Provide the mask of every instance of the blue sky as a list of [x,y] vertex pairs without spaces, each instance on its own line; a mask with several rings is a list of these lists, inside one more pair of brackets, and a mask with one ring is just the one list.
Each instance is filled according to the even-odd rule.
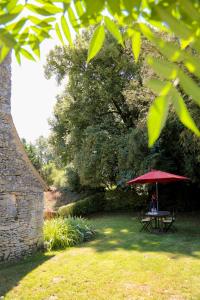
[[17,64],[14,54],[12,58],[12,94],[11,98],[12,108],[12,115],[20,138],[24,137],[29,141],[33,142],[41,135],[48,136],[49,132],[48,119],[52,114],[53,107],[56,101],[56,96],[62,88],[58,87],[54,79],[46,80],[44,76],[43,66],[45,62],[45,58],[51,48],[52,49],[56,43],[54,40],[44,41],[41,51],[41,61],[33,62],[23,58],[21,66]]

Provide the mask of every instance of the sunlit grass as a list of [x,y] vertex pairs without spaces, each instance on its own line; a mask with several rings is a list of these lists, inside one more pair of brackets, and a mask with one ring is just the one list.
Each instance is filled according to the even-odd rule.
[[91,220],[98,231],[97,238],[90,242],[59,252],[53,252],[48,255],[38,254],[29,259],[15,265],[2,267],[0,271],[0,295],[5,295],[5,300],[46,299],[52,300],[61,299],[72,300],[81,299],[94,300],[103,299],[107,300],[162,299],[180,300],[185,299],[200,300],[200,224],[199,217],[187,216],[179,218],[177,233],[162,234],[158,235],[139,232],[139,225],[136,218],[126,215],[99,216]]

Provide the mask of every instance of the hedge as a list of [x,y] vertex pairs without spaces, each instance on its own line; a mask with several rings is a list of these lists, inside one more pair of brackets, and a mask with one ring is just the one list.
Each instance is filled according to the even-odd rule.
[[115,190],[113,191],[109,191],[95,194],[73,203],[60,207],[58,211],[58,214],[63,217],[72,216],[84,216],[89,215],[93,213],[107,211],[105,212],[120,211],[138,211],[142,209],[147,206],[147,196],[143,195],[139,195],[134,191],[127,191]]
[[105,202],[105,194],[103,193],[96,193],[96,194],[89,196],[83,199],[73,203],[67,204],[69,205],[61,206],[58,210],[58,214],[63,217],[72,216],[84,216],[97,212],[102,211],[104,210]]
[[107,211],[125,211],[127,210],[138,211],[142,209],[147,207],[148,203],[148,197],[145,195],[138,195],[134,190],[132,191],[125,191],[116,189],[116,190],[111,191],[107,191],[105,194],[106,201],[105,202],[104,210]]

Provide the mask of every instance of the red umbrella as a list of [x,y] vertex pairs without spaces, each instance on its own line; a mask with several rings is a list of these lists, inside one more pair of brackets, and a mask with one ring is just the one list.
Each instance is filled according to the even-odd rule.
[[127,182],[128,185],[135,184],[140,183],[138,184],[152,183],[156,183],[157,204],[157,211],[158,209],[158,184],[159,182],[164,183],[178,181],[187,180],[191,180],[187,177],[181,176],[170,173],[165,172],[157,170],[153,170],[143,175],[131,180]]

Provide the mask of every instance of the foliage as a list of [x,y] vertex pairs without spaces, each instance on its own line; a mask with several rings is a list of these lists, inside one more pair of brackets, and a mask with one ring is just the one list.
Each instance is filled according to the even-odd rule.
[[[200,6],[198,1],[194,0],[172,1],[168,0],[150,1],[143,0],[131,1],[104,0],[98,1],[84,0],[59,0],[35,0],[31,5],[28,1],[14,0],[8,2],[4,0],[0,4],[1,60],[5,58],[11,49],[15,49],[15,55],[20,63],[21,55],[29,59],[35,59],[34,56],[40,56],[40,45],[44,39],[50,38],[54,29],[63,45],[67,41],[72,46],[72,34],[78,33],[84,28],[96,25],[89,47],[87,63],[101,50],[105,40],[105,31],[108,30],[119,43],[124,46],[124,41],[131,40],[135,60],[138,61],[142,41],[141,34],[151,41],[165,58],[160,61],[151,56],[148,57],[148,62],[161,79],[150,81],[149,85],[158,96],[150,109],[148,117],[149,146],[152,146],[159,136],[161,131],[165,124],[169,109],[169,103],[173,104],[180,121],[199,136],[200,132],[192,119],[179,90],[180,86],[188,96],[199,105],[199,86],[197,81],[200,76],[199,56],[200,48],[199,36],[200,14]],[[152,28],[162,32],[168,32],[177,38],[177,42],[164,41]],[[186,49],[189,45],[191,50]]]
[[25,139],[21,139],[24,146],[26,152],[29,158],[33,165],[43,178],[46,182],[49,185],[53,185],[56,187],[62,187],[66,186],[66,182],[65,181],[66,179],[64,175],[65,171],[57,165],[57,160],[52,148],[47,138],[41,136],[34,142],[36,143],[28,143]]
[[67,218],[57,218],[49,220],[46,220],[44,224],[44,241],[46,246],[48,250],[63,249],[67,247],[73,246],[89,240],[94,236],[94,231],[91,226],[85,219],[73,217],[69,217]]
[[146,193],[141,194],[137,194],[135,190],[131,191],[126,191],[115,189],[117,190],[110,191],[106,191],[105,196],[106,199],[105,204],[104,210],[107,211],[111,212],[116,211],[139,211],[148,207],[148,199],[147,195],[144,194]]
[[94,194],[76,202],[60,207],[58,211],[58,214],[65,217],[70,216],[85,216],[89,215],[93,213],[107,211],[107,212],[120,211],[138,211],[142,209],[146,209],[148,205],[148,200],[147,195],[143,194],[139,194],[134,191],[125,191],[117,189],[108,191],[104,193]]
[[49,184],[59,189],[65,188],[67,184],[66,180],[65,171],[64,169],[60,168],[56,165],[56,156],[52,161],[47,164],[44,164],[43,167],[42,171]]
[[61,206],[58,210],[58,214],[63,217],[74,216],[86,216],[93,213],[100,212],[104,210],[105,202],[105,198],[104,193],[96,193],[76,202],[68,204],[69,205]]
[[[98,187],[109,187],[116,183],[120,183],[121,178],[128,179],[135,175],[141,168],[140,164],[144,155],[144,151],[148,152],[146,140],[146,129],[144,125],[143,119],[147,112],[147,103],[146,94],[151,100],[153,95],[147,88],[143,86],[143,79],[151,75],[146,70],[142,56],[140,64],[136,65],[133,60],[130,45],[127,45],[125,49],[116,43],[112,36],[108,35],[102,52],[86,68],[85,61],[87,53],[87,46],[89,38],[88,33],[83,33],[76,42],[77,47],[73,49],[56,47],[49,55],[45,69],[46,77],[56,76],[58,83],[67,76],[68,80],[64,93],[59,97],[54,110],[54,116],[50,122],[51,128],[51,134],[50,141],[53,147],[54,151],[60,159],[64,168],[68,168],[68,164],[79,182],[81,186]],[[144,53],[152,51],[152,47],[147,43]]]
[[37,154],[37,150],[36,146],[32,143],[29,143],[25,140],[27,139],[22,138],[22,140],[21,140],[25,150],[29,158],[33,165],[38,171],[41,170],[42,164],[40,159]]
[[[56,76],[58,83],[68,75],[68,82],[64,93],[55,106],[54,117],[51,121],[52,131],[51,142],[54,148],[54,152],[58,154],[65,168],[69,162],[73,174],[80,185],[80,190],[83,186],[111,188],[114,186],[123,187],[129,179],[142,174],[151,169],[159,169],[174,173],[185,175],[191,178],[192,184],[183,193],[176,196],[172,186],[165,191],[166,197],[175,199],[173,206],[177,204],[179,209],[186,210],[196,209],[198,200],[197,193],[199,182],[199,142],[196,136],[188,132],[175,116],[175,108],[169,104],[169,115],[166,126],[155,146],[148,150],[147,139],[147,134],[145,122],[149,105],[153,100],[153,96],[150,90],[144,86],[144,82],[153,76],[144,61],[144,57],[150,53],[155,57],[162,58],[147,40],[142,41],[142,54],[136,66],[133,60],[130,49],[130,45],[126,45],[125,49],[115,43],[111,36],[107,36],[104,46],[99,54],[90,63],[86,69],[85,64],[87,48],[88,33],[84,33],[76,42],[76,49],[62,48],[57,48],[50,53],[46,70],[46,76]],[[180,90],[195,122],[199,127],[199,108]],[[194,200],[188,206],[187,199],[193,188]],[[178,201],[181,196],[184,201]],[[161,201],[167,205],[167,200]],[[164,35],[163,40],[168,38]],[[99,80],[93,82],[95,78]]]
[[81,190],[80,179],[78,173],[71,167],[67,167],[66,174],[67,181],[67,185],[72,191],[76,191],[77,192]]

